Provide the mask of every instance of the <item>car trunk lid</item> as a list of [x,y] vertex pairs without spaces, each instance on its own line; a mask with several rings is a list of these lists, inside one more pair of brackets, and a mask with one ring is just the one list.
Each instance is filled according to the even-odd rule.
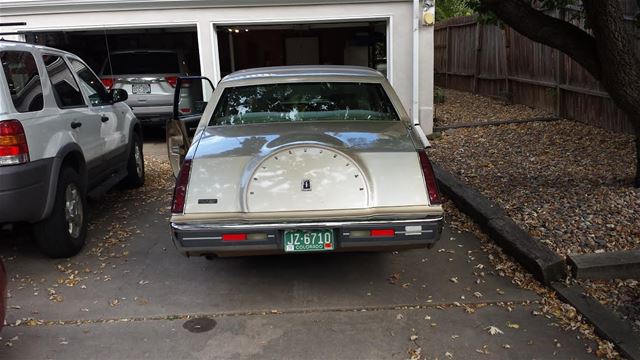
[[406,125],[398,121],[328,121],[324,122],[277,123],[207,127],[199,139],[193,160],[185,207],[185,214],[228,212],[235,213],[269,213],[307,211],[336,211],[406,206],[425,206],[428,201],[417,153]]

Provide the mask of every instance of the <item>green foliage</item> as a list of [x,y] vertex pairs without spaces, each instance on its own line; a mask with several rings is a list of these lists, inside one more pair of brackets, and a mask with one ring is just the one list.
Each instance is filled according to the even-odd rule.
[[436,0],[436,21],[442,21],[454,17],[471,15],[475,12],[468,4],[473,0]]
[[434,87],[434,103],[444,103],[445,101],[445,94],[443,89],[439,87]]

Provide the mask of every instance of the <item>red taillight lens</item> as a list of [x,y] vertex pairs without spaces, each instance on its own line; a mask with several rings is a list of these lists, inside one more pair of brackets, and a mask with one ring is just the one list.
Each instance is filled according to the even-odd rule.
[[14,165],[29,162],[29,151],[23,125],[17,120],[6,120],[4,121],[0,121],[0,166],[5,165]]
[[191,169],[191,160],[187,158],[182,165],[176,181],[176,185],[174,189],[173,201],[172,206],[172,214],[182,214],[184,211],[185,200],[187,187]]
[[109,78],[103,78],[101,80],[106,89],[109,90],[113,87],[114,81],[113,79]]
[[442,199],[439,193],[437,184],[432,166],[430,161],[425,151],[420,149],[418,152],[419,158],[423,173],[426,184],[430,204],[434,205],[438,204],[442,204]]
[[232,233],[228,234],[222,234],[222,240],[225,241],[243,241],[247,239],[247,234],[243,233]]
[[370,231],[370,236],[373,237],[391,237],[395,236],[395,230],[393,229],[374,229]]
[[169,76],[171,77],[165,77],[165,79],[171,87],[175,88],[177,83],[177,77],[173,76]]

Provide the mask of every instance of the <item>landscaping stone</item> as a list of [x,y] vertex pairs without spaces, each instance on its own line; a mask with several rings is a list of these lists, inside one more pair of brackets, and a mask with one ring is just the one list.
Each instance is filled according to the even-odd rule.
[[640,250],[633,250],[631,251],[623,251],[599,253],[587,254],[572,254],[567,257],[569,263],[572,268],[573,275],[579,279],[598,279],[602,280],[617,279],[627,279],[631,278],[640,279]]
[[555,283],[551,285],[558,293],[561,298],[572,305],[590,322],[594,325],[598,334],[603,337],[615,343],[619,351],[626,357],[631,360],[640,360],[640,337],[633,332],[631,326],[626,322],[619,319],[613,314],[598,302],[592,298],[584,294],[584,290],[579,286],[566,286],[563,284]]

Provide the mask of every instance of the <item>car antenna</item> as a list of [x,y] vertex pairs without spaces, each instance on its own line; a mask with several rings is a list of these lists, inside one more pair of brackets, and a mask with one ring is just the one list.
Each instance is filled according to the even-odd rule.
[[113,72],[111,60],[111,56],[109,47],[107,33],[106,34],[106,29],[103,28],[103,32],[105,40],[105,42],[107,53],[107,60],[109,67],[110,75],[113,76]]

